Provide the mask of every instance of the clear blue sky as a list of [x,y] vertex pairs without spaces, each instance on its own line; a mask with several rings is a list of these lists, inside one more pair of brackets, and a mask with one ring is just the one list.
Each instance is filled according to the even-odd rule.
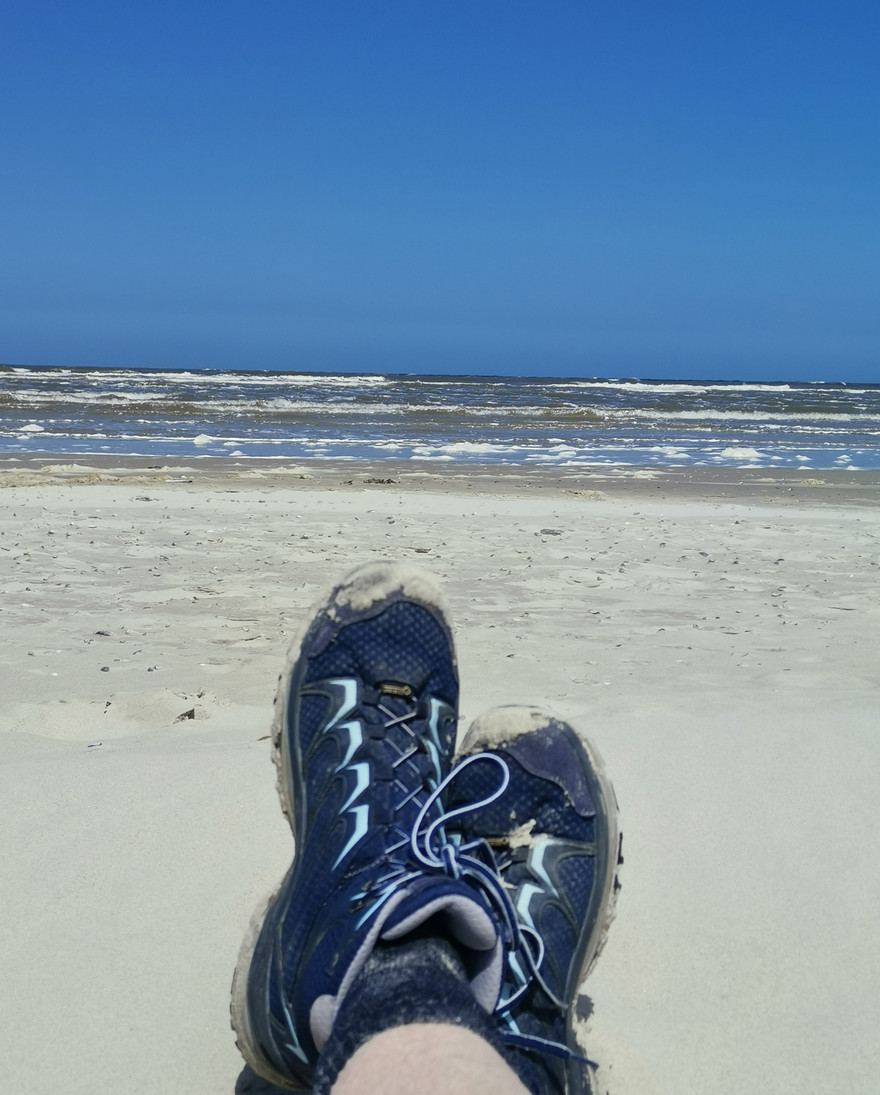
[[880,381],[880,7],[875,0],[239,0],[3,0],[0,26],[0,361],[34,364]]

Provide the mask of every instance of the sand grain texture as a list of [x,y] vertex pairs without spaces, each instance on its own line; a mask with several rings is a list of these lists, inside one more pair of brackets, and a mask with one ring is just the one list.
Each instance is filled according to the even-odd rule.
[[228,990],[237,950],[254,904],[287,867],[291,841],[275,797],[268,733],[275,682],[291,637],[321,588],[368,559],[393,558],[423,566],[442,581],[458,636],[464,726],[488,705],[515,702],[547,704],[589,730],[603,755],[620,799],[626,861],[617,918],[588,990],[594,1002],[590,1053],[603,1064],[599,1090],[614,1095],[683,1095],[835,1089],[872,1095],[880,1068],[880,957],[878,860],[880,495],[875,485],[800,487],[670,481],[619,492],[614,482],[433,473],[381,482],[355,470],[241,478],[160,474],[117,475],[80,470],[49,476],[30,471],[0,492],[0,794],[4,803],[0,1015],[5,1085],[26,1095],[234,1092],[242,1066],[228,1026]]

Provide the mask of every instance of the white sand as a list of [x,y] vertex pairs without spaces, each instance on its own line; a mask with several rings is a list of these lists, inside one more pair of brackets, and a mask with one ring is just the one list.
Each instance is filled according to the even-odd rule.
[[874,1095],[880,1073],[880,834],[879,492],[866,497],[744,492],[723,500],[692,490],[597,495],[567,493],[546,477],[533,489],[489,477],[370,486],[349,471],[347,479],[169,483],[142,478],[81,485],[44,482],[0,490],[0,800],[3,804],[0,1036],[5,1089],[23,1095],[234,1092],[242,1067],[228,1024],[228,990],[237,949],[254,905],[288,865],[291,842],[277,802],[267,740],[275,682],[289,638],[321,588],[361,561],[383,557],[415,562],[441,578],[459,636],[464,721],[500,702],[541,702],[588,727],[606,761],[621,803],[625,861],[617,921],[589,986],[595,1008],[590,1052],[603,1064],[601,1090],[616,1095],[689,1095],[836,1090]]

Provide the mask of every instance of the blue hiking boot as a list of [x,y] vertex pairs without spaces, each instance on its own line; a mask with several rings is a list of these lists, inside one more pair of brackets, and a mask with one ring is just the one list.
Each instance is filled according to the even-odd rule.
[[419,930],[441,933],[465,955],[471,991],[487,1013],[493,1011],[500,989],[503,959],[496,922],[475,888],[458,876],[435,851],[425,856],[422,845],[445,845],[440,785],[450,768],[456,734],[458,683],[453,646],[440,592],[430,578],[408,566],[383,563],[363,566],[336,588],[315,615],[280,682],[273,736],[280,797],[297,842],[292,866],[265,909],[258,911],[241,951],[233,983],[231,1014],[239,1048],[252,1070],[277,1085],[293,1089],[310,1086],[319,1052],[326,1041],[347,991],[375,949]]
[[587,1095],[591,1090],[590,1065],[575,1034],[575,1008],[580,986],[598,956],[614,912],[621,859],[615,794],[591,745],[565,723],[534,707],[499,707],[476,719],[462,744],[447,797],[447,831],[455,830],[463,853],[478,855],[481,842],[487,842],[515,912],[522,939],[509,955],[497,1013],[505,1043],[514,1050],[518,1072],[532,1089],[546,1095]]

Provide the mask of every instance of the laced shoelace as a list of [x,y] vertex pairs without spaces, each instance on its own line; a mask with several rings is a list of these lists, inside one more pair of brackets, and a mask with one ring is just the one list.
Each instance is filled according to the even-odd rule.
[[[437,790],[440,784],[441,762],[437,745],[421,730],[410,724],[417,722],[426,723],[429,717],[424,703],[414,697],[409,698],[397,697],[410,708],[397,713],[379,699],[374,706],[383,718],[382,727],[386,731],[398,728],[409,735],[410,741],[403,749],[389,737],[388,742],[398,754],[390,764],[395,778],[404,789],[404,795],[393,807],[394,820],[389,827],[397,830],[401,838],[385,847],[385,854],[389,862],[389,869],[386,874],[372,880],[371,895],[376,902],[373,907],[373,912],[397,889],[418,876],[422,872],[408,869],[400,855],[410,844],[411,827],[409,822],[401,824],[396,819],[410,803],[417,803],[419,807],[416,824],[422,824],[422,819],[438,802]],[[430,758],[432,773],[422,773],[421,781],[406,792],[403,780],[397,780],[398,769],[409,761],[415,763],[419,754],[425,754]],[[420,795],[425,795],[424,802],[418,802]]]
[[[537,985],[551,1003],[564,1015],[570,1005],[554,993],[541,972],[545,951],[543,939],[535,929],[520,920],[508,890],[504,884],[496,854],[483,837],[465,842],[448,840],[445,829],[453,820],[492,804],[501,796],[509,785],[510,775],[507,763],[495,753],[481,752],[463,758],[430,794],[414,824],[410,838],[411,853],[426,869],[442,871],[456,879],[465,879],[482,891],[497,914],[506,955],[506,967],[516,988],[496,1004],[495,1015],[509,1013],[533,985]],[[499,768],[500,785],[485,798],[442,812],[426,825],[429,812],[453,781],[469,766],[480,761],[490,761]],[[509,1044],[587,1063],[587,1059],[562,1043],[512,1030],[505,1030],[501,1036]],[[440,844],[434,847],[437,836]]]
[[[447,838],[446,830],[451,821],[494,803],[507,789],[511,777],[506,762],[496,754],[483,752],[465,757],[440,781],[430,775],[423,776],[422,784],[411,789],[394,807],[395,816],[426,792],[409,832],[395,824],[403,838],[385,848],[390,861],[388,874],[373,880],[371,909],[363,919],[375,912],[392,894],[427,871],[466,881],[483,893],[496,916],[506,957],[507,983],[516,986],[504,999],[499,999],[493,1012],[499,1016],[510,1011],[535,984],[563,1016],[570,1006],[553,992],[541,972],[546,945],[537,930],[521,922],[503,879],[496,855],[484,838],[464,842]],[[375,707],[385,717],[384,729],[400,728],[410,735],[411,745],[401,751],[392,764],[393,771],[426,749],[436,775],[442,770],[436,744],[409,724],[426,719],[423,704],[413,700],[409,711],[396,713],[380,701]],[[486,760],[498,766],[500,779],[498,787],[484,798],[447,811],[442,807],[442,797],[449,786],[471,764]],[[587,1059],[562,1043],[512,1030],[503,1030],[502,1039],[509,1044],[587,1063]],[[419,866],[408,869],[398,854],[408,846],[409,857]]]

